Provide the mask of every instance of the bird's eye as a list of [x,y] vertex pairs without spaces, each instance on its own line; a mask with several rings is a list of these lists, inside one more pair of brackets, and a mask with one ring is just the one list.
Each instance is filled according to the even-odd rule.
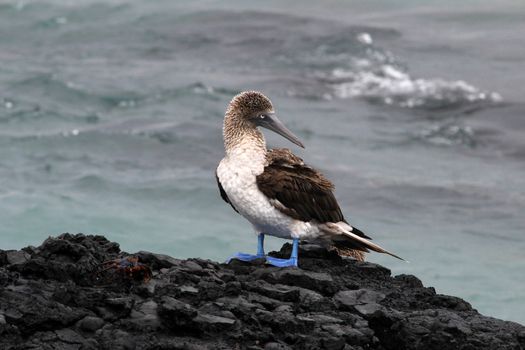
[[264,115],[260,115],[259,118],[261,119],[265,119],[267,116],[263,114]]

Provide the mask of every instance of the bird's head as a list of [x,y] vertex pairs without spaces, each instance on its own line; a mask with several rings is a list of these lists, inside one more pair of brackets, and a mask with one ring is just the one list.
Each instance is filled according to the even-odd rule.
[[256,91],[245,91],[235,96],[231,101],[226,112],[226,118],[232,119],[239,125],[250,128],[262,127],[273,131],[284,137],[295,144],[303,148],[305,147],[300,140],[277,118],[272,104],[268,97],[261,93]]

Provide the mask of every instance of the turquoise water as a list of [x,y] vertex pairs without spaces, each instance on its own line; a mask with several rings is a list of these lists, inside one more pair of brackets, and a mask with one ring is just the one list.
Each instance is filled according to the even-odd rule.
[[[525,49],[523,45],[525,6],[518,1],[421,2],[417,1],[363,1],[285,2],[153,1],[82,1],[0,1],[0,247],[6,249],[38,244],[48,236],[66,232],[100,233],[120,243],[125,251],[150,250],[181,257],[199,256],[223,261],[231,252],[256,249],[250,226],[219,198],[213,171],[223,155],[221,133],[223,113],[233,94],[246,89],[259,89],[271,97],[281,119],[307,144],[301,151],[277,136],[268,135],[269,145],[290,147],[333,179],[337,189],[336,194],[347,217],[379,243],[411,261],[410,265],[382,255],[370,255],[369,260],[386,265],[396,273],[413,273],[440,292],[464,297],[484,314],[525,323],[525,176],[525,113],[523,92]],[[268,239],[269,247],[279,248],[283,240]]]

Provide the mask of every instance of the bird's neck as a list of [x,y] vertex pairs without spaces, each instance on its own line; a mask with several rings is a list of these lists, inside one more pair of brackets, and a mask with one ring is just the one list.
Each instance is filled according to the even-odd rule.
[[251,124],[232,114],[227,114],[224,120],[223,130],[224,144],[227,157],[241,159],[254,163],[262,163],[265,161],[267,149],[265,139],[262,133],[255,127]]

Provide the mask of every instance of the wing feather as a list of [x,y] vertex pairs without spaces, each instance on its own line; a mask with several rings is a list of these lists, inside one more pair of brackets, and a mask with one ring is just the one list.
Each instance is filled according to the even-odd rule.
[[258,175],[256,180],[259,189],[271,200],[275,200],[279,202],[272,202],[277,209],[286,214],[304,222],[315,220],[320,223],[344,221],[344,217],[333,193],[334,185],[318,171],[304,164],[303,160],[286,149],[276,149],[268,152],[267,159],[267,164],[262,174]]
[[224,189],[221,184],[218,176],[216,172],[215,175],[221,198],[227,203],[238,213],[239,213],[238,211],[230,201]]

